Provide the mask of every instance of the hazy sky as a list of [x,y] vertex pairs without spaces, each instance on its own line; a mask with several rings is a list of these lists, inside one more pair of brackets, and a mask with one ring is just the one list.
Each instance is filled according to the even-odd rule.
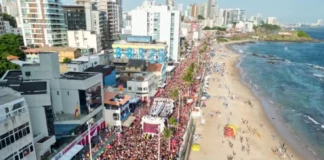
[[[219,8],[241,8],[245,10],[247,17],[261,13],[263,17],[272,16],[278,17],[280,22],[314,22],[318,19],[324,19],[324,0],[218,0]],[[141,4],[145,0],[123,0],[123,10],[126,11],[132,9]],[[200,4],[204,2],[208,2],[208,0],[175,0],[175,4],[182,3],[184,4],[184,8],[189,4],[193,4],[195,3]],[[155,0],[159,4],[164,4],[166,0]],[[72,4],[73,0],[62,0],[63,2]]]

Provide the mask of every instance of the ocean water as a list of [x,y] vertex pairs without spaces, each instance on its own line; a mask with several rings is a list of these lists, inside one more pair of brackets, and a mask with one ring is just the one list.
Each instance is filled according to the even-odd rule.
[[[243,55],[238,66],[241,69],[242,79],[254,92],[261,100],[265,104],[270,104],[264,107],[266,111],[269,109],[275,112],[281,120],[282,126],[275,128],[285,132],[283,136],[287,141],[296,141],[291,143],[297,151],[303,151],[307,149],[309,154],[313,157],[305,156],[309,159],[319,159],[324,160],[324,43],[311,43],[307,42],[303,43],[266,42],[259,42],[253,44],[233,45],[232,48]],[[311,36],[317,39],[324,39],[324,28],[319,29],[305,29]],[[306,152],[301,154],[307,154]]]

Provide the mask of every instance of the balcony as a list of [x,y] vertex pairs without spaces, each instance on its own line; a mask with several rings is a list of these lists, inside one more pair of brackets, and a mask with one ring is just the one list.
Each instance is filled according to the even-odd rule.
[[39,155],[41,156],[45,154],[56,141],[56,140],[55,136],[45,136],[43,132],[42,134],[40,134],[34,137],[34,141],[36,150]]
[[92,112],[88,113],[81,114],[77,117],[73,114],[65,113],[55,114],[55,124],[83,124],[92,117],[101,111],[102,111],[103,107],[102,105],[95,107]]

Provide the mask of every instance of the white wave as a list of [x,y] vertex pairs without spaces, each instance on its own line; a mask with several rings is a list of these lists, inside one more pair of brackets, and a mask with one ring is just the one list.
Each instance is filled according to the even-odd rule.
[[324,129],[324,125],[320,125],[322,126],[320,127]]
[[255,83],[254,87],[257,89],[258,89],[258,87]]
[[324,67],[318,65],[308,64],[307,65],[319,70],[324,70]]
[[314,76],[320,78],[324,78],[324,75],[318,74],[313,74]]
[[240,53],[244,53],[243,52],[240,48],[239,51]]
[[320,123],[316,121],[312,118],[313,117],[308,116],[306,117],[314,123],[318,125]]

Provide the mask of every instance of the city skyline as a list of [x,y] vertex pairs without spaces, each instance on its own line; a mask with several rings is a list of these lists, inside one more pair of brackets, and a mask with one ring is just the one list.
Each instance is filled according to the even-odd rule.
[[[293,0],[280,1],[278,0],[262,0],[264,1],[254,0],[243,1],[235,0],[219,0],[217,1],[219,8],[240,8],[246,11],[247,18],[254,16],[259,13],[264,17],[277,17],[280,23],[313,23],[320,19],[324,19],[324,10],[320,9],[324,7],[324,3],[320,4],[321,0],[313,0],[311,4],[305,0],[301,0],[297,3]],[[123,0],[123,5],[124,11],[128,11],[135,8],[140,5],[145,0]],[[191,0],[175,0],[175,6],[182,2],[184,7],[190,4],[194,4],[195,3],[199,5],[204,2],[208,3],[208,0],[203,1]],[[155,0],[159,4],[165,4],[165,0]],[[66,0],[67,4],[73,3],[73,0]],[[295,6],[291,8],[288,7],[292,4]],[[301,10],[305,10],[305,12],[301,12]],[[282,5],[276,5],[280,3]]]

